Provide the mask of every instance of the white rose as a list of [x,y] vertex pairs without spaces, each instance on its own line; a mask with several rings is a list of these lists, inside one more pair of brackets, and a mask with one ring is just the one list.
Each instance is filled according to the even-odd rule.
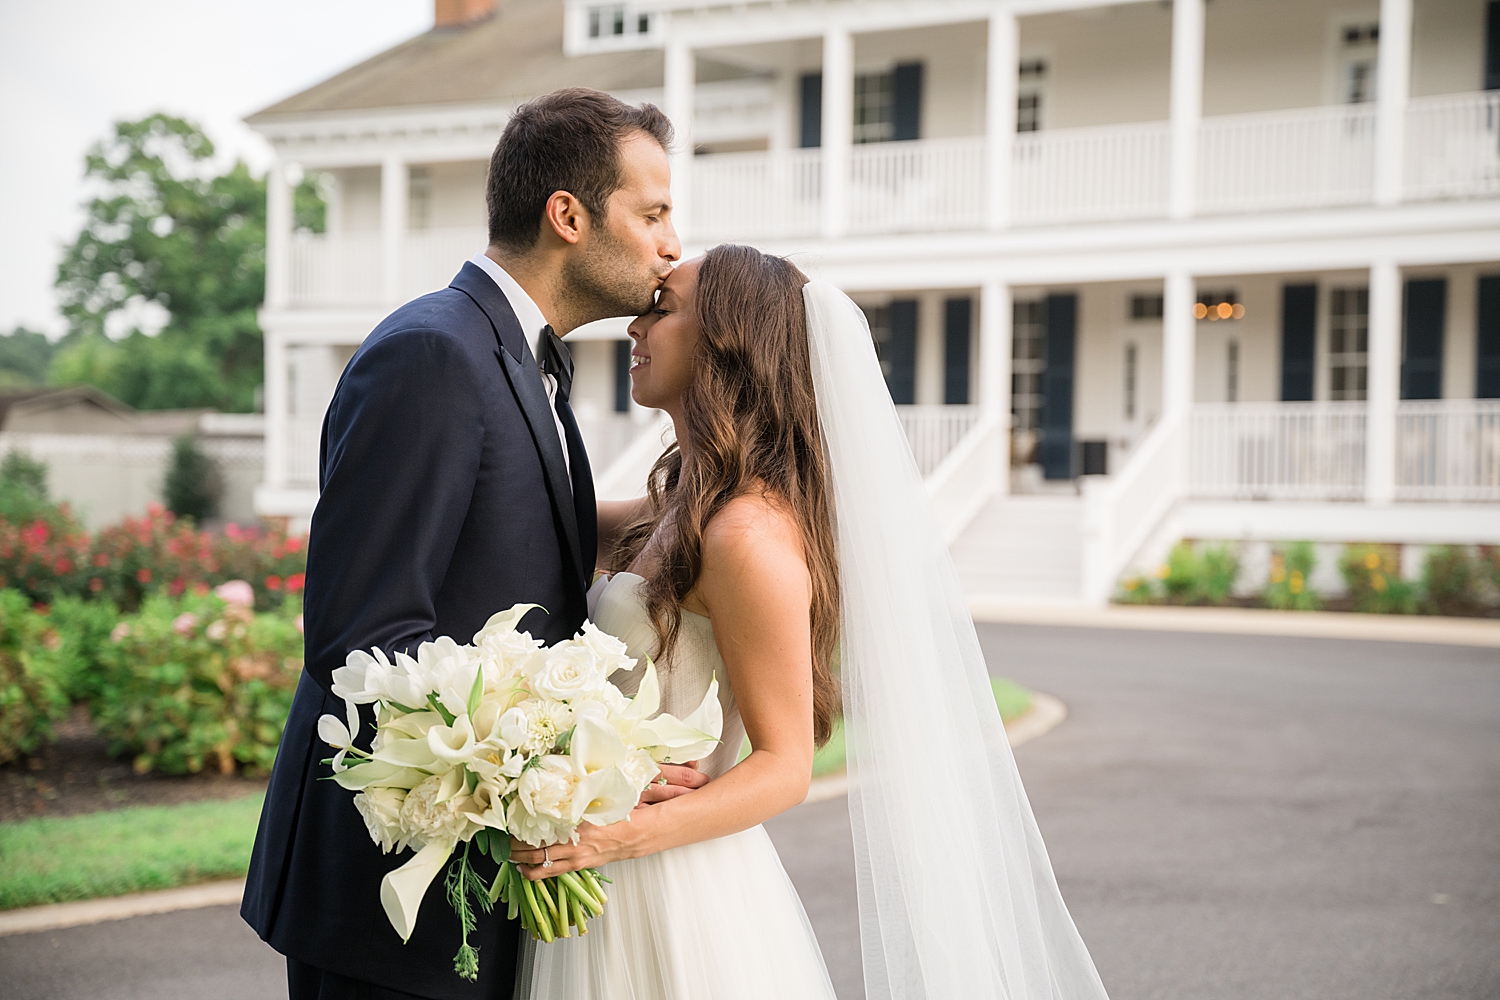
[[401,789],[383,787],[366,789],[354,796],[354,804],[365,822],[372,840],[381,846],[383,853],[405,850],[407,839],[400,822],[400,815],[407,793]]
[[536,655],[528,666],[527,672],[528,680],[533,691],[544,697],[562,701],[588,697],[602,690],[607,682],[608,674],[605,665],[590,647],[577,640],[569,640]]
[[629,656],[626,644],[615,636],[605,632],[589,621],[584,622],[579,638],[582,643],[592,650],[604,666],[606,676],[620,670],[629,671],[635,668],[637,660]]
[[463,813],[473,805],[468,796],[454,796],[443,801],[443,778],[433,775],[420,783],[407,794],[400,807],[400,820],[413,845],[446,844],[453,845],[478,828]]

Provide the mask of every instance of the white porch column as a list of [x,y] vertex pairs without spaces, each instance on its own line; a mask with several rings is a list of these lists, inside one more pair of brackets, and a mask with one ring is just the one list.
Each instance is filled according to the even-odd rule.
[[693,126],[696,75],[694,51],[683,41],[673,38],[668,41],[665,50],[664,81],[664,110],[674,125],[676,147],[671,158],[672,174],[672,213],[673,223],[680,240],[687,241],[691,222],[692,168],[694,153]]
[[1190,414],[1194,399],[1195,354],[1197,325],[1194,313],[1196,299],[1194,279],[1187,271],[1172,271],[1166,276],[1164,290],[1162,407],[1163,421],[1178,417],[1185,418]]
[[990,229],[999,230],[1009,226],[1011,210],[1011,174],[1016,126],[1018,75],[1018,27],[1015,13],[996,10],[989,19],[989,33],[986,106],[987,198],[987,222]]
[[264,403],[266,422],[265,457],[265,484],[272,489],[280,489],[287,486],[289,418],[288,354],[284,336],[273,328],[265,331]]
[[835,24],[826,30],[823,43],[821,136],[822,178],[821,235],[826,238],[842,237],[847,228],[848,207],[847,203],[853,135],[853,102],[854,90],[853,39],[847,27]]
[[407,163],[399,156],[389,156],[382,161],[381,185],[382,299],[388,304],[398,304],[405,298],[403,252],[408,220],[409,177]]
[[1378,205],[1392,205],[1400,202],[1402,195],[1405,154],[1405,123],[1409,93],[1412,26],[1412,0],[1381,0],[1379,25],[1375,157],[1375,200]]
[[1201,119],[1205,12],[1205,0],[1173,0],[1170,124],[1171,148],[1170,218],[1183,219],[1193,216],[1196,198],[1199,123]]
[[293,204],[292,191],[286,177],[286,166],[278,158],[267,173],[266,268],[266,285],[264,305],[268,309],[277,310],[286,308],[290,302],[290,245],[293,227]]
[[983,418],[999,418],[1002,427],[1000,453],[995,457],[999,465],[997,493],[1002,496],[1009,492],[1010,479],[1011,413],[1011,370],[1013,327],[1013,298],[1009,285],[997,278],[984,283],[981,289],[979,308],[980,337],[978,398]]
[[1366,446],[1366,501],[1370,503],[1390,503],[1395,499],[1395,466],[1396,417],[1399,398],[1402,294],[1400,269],[1393,260],[1379,260],[1370,269],[1368,308]]

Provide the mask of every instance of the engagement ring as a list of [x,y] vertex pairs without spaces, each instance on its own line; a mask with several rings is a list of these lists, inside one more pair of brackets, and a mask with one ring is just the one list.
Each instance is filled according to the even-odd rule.
[[544,846],[544,859],[541,867],[545,868],[549,868],[553,866],[553,864],[548,854],[548,848]]

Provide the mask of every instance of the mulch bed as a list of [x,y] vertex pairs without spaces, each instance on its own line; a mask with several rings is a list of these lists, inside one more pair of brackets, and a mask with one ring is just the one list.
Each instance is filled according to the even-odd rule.
[[25,758],[0,767],[0,823],[44,816],[62,816],[144,805],[170,805],[201,800],[235,798],[266,789],[266,779],[205,773],[181,776],[135,774],[130,758],[114,759],[108,755],[108,741],[97,734],[83,706],[75,706],[73,714],[57,728],[57,740],[32,758]]

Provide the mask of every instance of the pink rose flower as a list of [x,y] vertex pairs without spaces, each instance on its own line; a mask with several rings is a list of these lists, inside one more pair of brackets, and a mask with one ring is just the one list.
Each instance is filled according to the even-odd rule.
[[231,580],[217,587],[214,592],[216,596],[230,604],[245,607],[253,607],[255,600],[255,594],[252,586],[249,582],[242,580]]

